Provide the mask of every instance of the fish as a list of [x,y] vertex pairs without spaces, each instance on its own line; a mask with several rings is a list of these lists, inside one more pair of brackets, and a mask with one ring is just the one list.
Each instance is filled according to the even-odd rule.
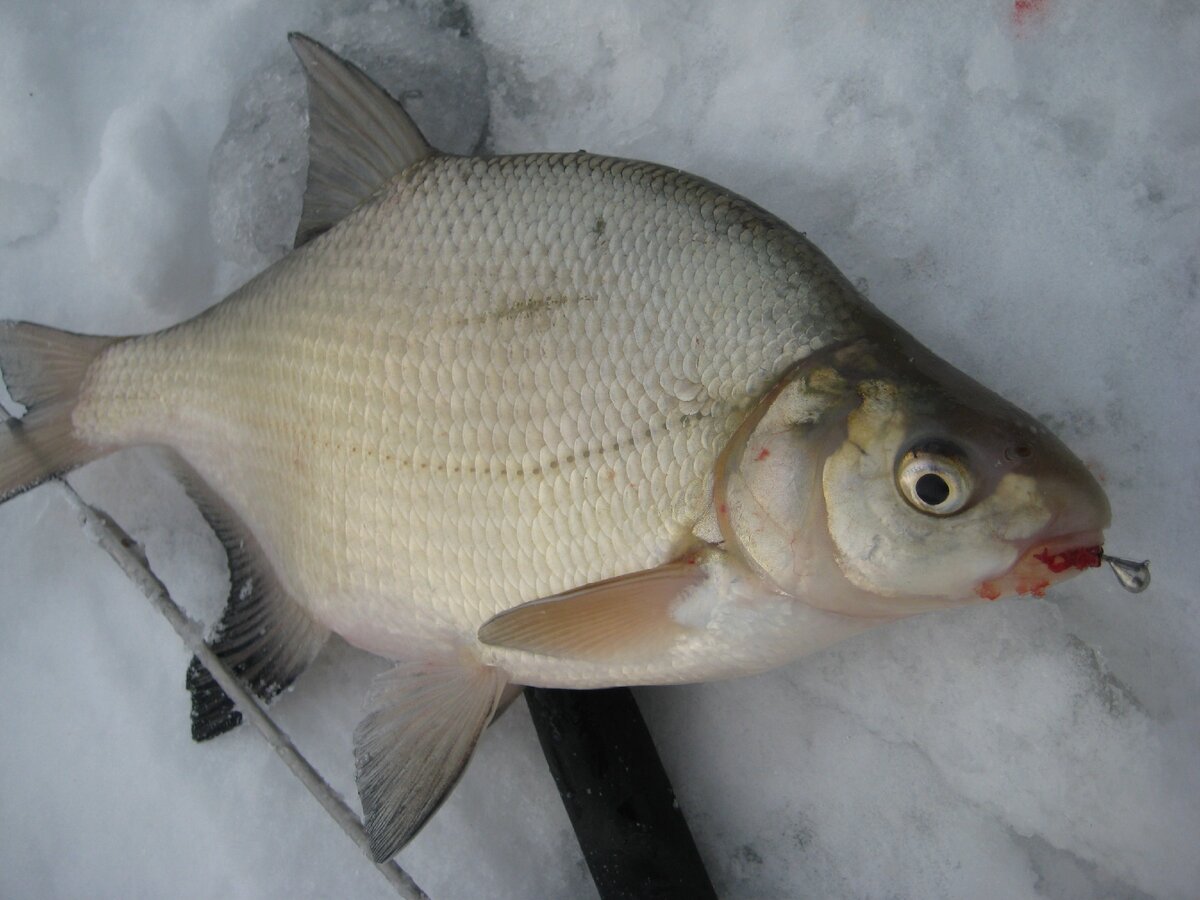
[[[25,322],[0,322],[0,375],[25,413],[0,432],[0,502],[126,446],[160,446],[228,553],[231,593],[208,642],[225,664],[265,703],[297,680],[332,633],[395,664],[373,682],[354,741],[356,779],[373,856],[385,861],[415,836],[462,774],[484,729],[524,685],[573,689],[696,682],[757,673],[906,616],[1044,591],[1101,562],[1110,504],[1086,465],[1035,419],[944,362],[875,308],[807,237],[749,200],[677,168],[580,152],[469,158],[435,150],[397,101],[358,68],[307,36],[290,34],[309,94],[309,172],[293,251],[199,316],[158,332],[124,337],[79,335]],[[196,658],[187,669],[193,739],[207,741],[238,726],[240,713]]]

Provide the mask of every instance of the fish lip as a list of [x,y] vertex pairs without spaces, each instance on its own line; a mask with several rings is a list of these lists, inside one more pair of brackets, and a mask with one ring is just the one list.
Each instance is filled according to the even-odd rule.
[[1019,562],[1030,559],[1040,563],[1053,574],[1060,574],[1071,570],[1082,571],[1088,568],[1097,568],[1102,565],[1103,543],[1103,533],[1098,531],[1076,533],[1047,541],[1038,542],[1026,550]]
[[1088,569],[1102,566],[1103,531],[1099,529],[1088,529],[1028,543],[1013,565],[1001,575],[983,581],[974,590],[982,599],[993,600],[1009,594],[1030,595],[1041,598],[1049,587]]

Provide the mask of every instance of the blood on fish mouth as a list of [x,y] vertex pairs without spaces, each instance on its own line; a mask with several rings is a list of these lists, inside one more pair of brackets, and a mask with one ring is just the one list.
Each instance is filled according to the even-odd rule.
[[1033,558],[1043,563],[1054,573],[1061,573],[1073,568],[1080,570],[1102,566],[1103,546],[1081,547],[1053,553],[1048,547],[1041,552],[1033,555]]
[[982,582],[974,591],[983,599],[994,600],[1005,594],[1031,595],[1040,598],[1051,585],[1067,578],[1079,571],[1099,567],[1102,563],[1103,547],[1097,542],[1101,537],[1100,532],[1082,532],[1051,539],[1031,546],[1012,568],[1002,575]]

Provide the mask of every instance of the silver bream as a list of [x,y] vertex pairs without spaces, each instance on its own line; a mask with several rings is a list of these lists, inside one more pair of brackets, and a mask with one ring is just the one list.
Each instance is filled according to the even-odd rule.
[[[11,394],[28,409],[0,438],[0,500],[124,446],[151,444],[171,449],[185,482],[229,551],[232,591],[211,645],[259,697],[272,698],[307,666],[330,631],[397,664],[378,680],[355,738],[358,784],[375,855],[385,859],[412,837],[462,772],[482,731],[519,684],[573,688],[689,682],[758,672],[900,616],[1045,588],[1099,561],[1109,504],[1084,465],[1031,418],[940,361],[870,306],[804,236],[748,201],[675,168],[581,153],[465,158],[436,152],[384,90],[319,44],[296,34],[291,40],[308,74],[311,170],[295,251],[202,315],[159,333],[126,338],[84,337],[24,323],[0,324],[0,367]],[[195,738],[210,738],[238,724],[232,704],[196,660],[188,672]]]

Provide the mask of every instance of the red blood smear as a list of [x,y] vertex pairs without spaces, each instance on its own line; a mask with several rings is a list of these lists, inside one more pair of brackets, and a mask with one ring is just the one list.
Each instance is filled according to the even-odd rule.
[[770,456],[770,452],[767,448],[763,448],[756,457],[755,460],[760,462],[764,460]]
[[977,594],[983,599],[993,601],[1000,597],[1000,593],[999,589],[989,583],[984,583],[976,589]]
[[1060,573],[1072,568],[1081,570],[1101,566],[1102,562],[1101,556],[1103,548],[1099,546],[1080,548],[1052,554],[1048,549],[1034,555],[1034,558],[1042,562],[1054,573]]
[[1048,0],[1015,0],[1011,16],[1013,24],[1019,28],[1028,24],[1045,11]]

